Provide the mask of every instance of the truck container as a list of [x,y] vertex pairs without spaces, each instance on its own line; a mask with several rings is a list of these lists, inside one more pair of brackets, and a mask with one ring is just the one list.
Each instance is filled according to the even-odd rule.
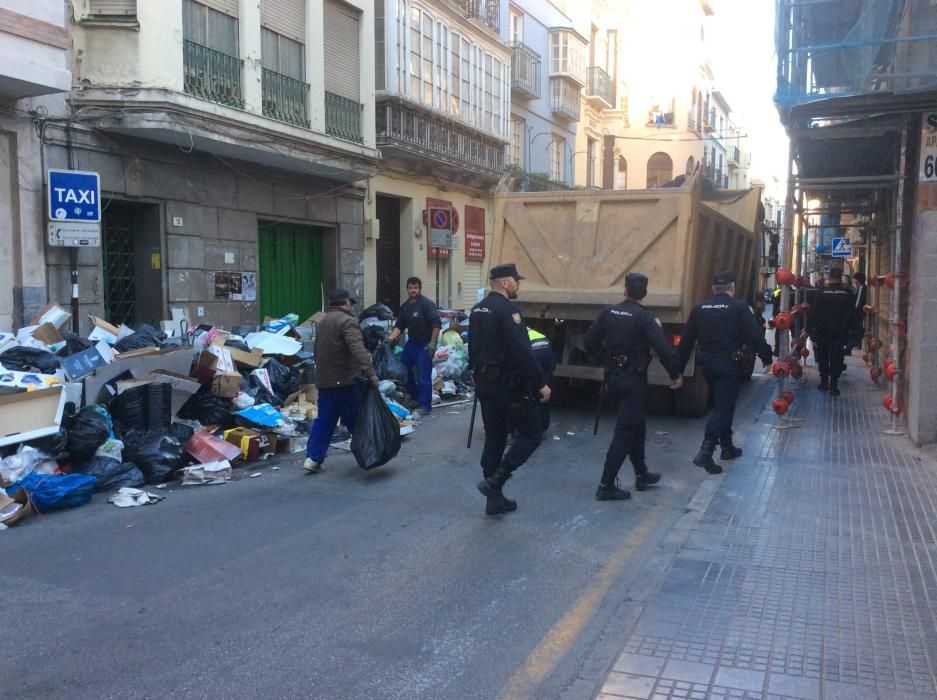
[[[615,190],[496,194],[492,262],[515,262],[525,278],[517,302],[530,325],[548,336],[558,359],[555,376],[570,379],[573,385],[604,380],[603,358],[590,357],[582,345],[583,334],[602,308],[622,300],[625,275],[635,270],[650,278],[645,305],[657,314],[671,343],[678,344],[681,330],[695,304],[711,295],[711,276],[720,270],[732,270],[737,278],[737,298],[752,300],[760,253],[760,188],[738,191],[717,190],[700,176],[688,176],[682,186],[640,190]],[[683,390],[670,391],[669,379],[657,360],[649,367],[652,409],[695,417],[704,414],[709,402],[709,388],[698,369],[695,354],[685,369]]]

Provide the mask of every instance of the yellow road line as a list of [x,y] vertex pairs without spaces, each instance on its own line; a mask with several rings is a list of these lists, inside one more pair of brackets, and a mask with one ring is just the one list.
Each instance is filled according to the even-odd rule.
[[499,700],[523,700],[536,697],[536,691],[557,665],[570,648],[588,622],[631,556],[645,543],[664,515],[665,508],[659,507],[649,512],[642,520],[641,525],[630,533],[621,548],[617,550],[598,575],[594,583],[587,588],[572,607],[557,621],[519,669],[515,673],[499,694]]

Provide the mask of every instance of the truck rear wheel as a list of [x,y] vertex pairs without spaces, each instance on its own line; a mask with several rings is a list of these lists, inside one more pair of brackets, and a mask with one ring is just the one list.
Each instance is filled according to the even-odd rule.
[[703,416],[708,409],[710,398],[710,387],[698,367],[693,377],[684,377],[682,387],[675,392],[675,402],[676,414],[682,417],[695,418]]

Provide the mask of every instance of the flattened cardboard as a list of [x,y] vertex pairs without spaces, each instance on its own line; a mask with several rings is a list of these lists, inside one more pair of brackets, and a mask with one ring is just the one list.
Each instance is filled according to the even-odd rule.
[[260,367],[263,361],[263,351],[260,349],[255,349],[249,353],[232,347],[226,347],[235,365],[253,369]]
[[22,393],[0,397],[0,446],[11,445],[53,434],[59,430],[66,401],[66,394],[62,387],[53,387],[47,390]]
[[239,394],[242,378],[238,372],[216,372],[211,380],[210,389],[212,394],[227,398],[234,398]]
[[174,417],[181,408],[185,401],[199,390],[200,384],[192,378],[164,370],[154,370],[143,378],[151,381],[170,384],[172,388],[171,399],[171,409]]
[[41,325],[45,323],[49,323],[59,330],[71,319],[71,314],[58,304],[53,302],[48,304],[38,311],[29,323],[30,326]]
[[38,340],[51,348],[64,342],[64,340],[55,325],[45,322],[36,327],[31,333],[32,337]]
[[165,370],[180,375],[187,375],[191,369],[192,359],[192,348],[180,348],[164,352],[160,352],[143,356],[126,358],[122,355],[105,367],[98,368],[94,375],[85,379],[85,397],[88,402],[95,402],[103,386],[110,381],[121,374],[129,371],[133,377],[141,377],[156,370]]

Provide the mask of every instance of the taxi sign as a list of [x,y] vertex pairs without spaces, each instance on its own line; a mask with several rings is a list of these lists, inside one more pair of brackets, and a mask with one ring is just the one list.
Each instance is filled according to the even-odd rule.
[[101,221],[100,192],[100,175],[95,172],[49,169],[48,174],[48,220],[59,222],[75,222],[96,223]]

